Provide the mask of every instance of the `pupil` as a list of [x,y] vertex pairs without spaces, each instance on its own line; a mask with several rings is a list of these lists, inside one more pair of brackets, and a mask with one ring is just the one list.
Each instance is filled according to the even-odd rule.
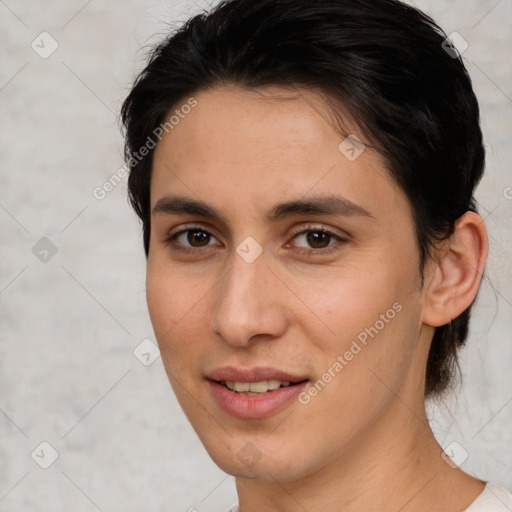
[[328,233],[318,231],[308,232],[307,239],[308,243],[314,248],[324,248],[329,241],[330,237]]
[[207,245],[209,241],[209,234],[206,233],[202,231],[189,231],[188,235],[187,236],[188,242],[193,246],[200,246]]

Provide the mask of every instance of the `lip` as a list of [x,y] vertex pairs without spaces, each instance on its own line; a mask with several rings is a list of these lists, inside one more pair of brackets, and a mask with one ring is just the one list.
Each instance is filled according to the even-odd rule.
[[307,377],[295,375],[285,371],[269,367],[238,368],[231,366],[227,366],[225,367],[217,368],[206,375],[209,380],[218,382],[223,380],[227,381],[246,382],[255,382],[272,379],[282,381],[289,381],[295,383],[297,383],[307,379]]
[[[208,383],[213,398],[222,411],[238,419],[262,419],[273,415],[292,403],[297,396],[308,384],[309,380],[305,377],[295,375],[283,370],[267,367],[258,367],[245,369],[233,367],[223,367],[212,371],[207,376]],[[227,389],[220,381],[255,382],[271,379],[290,382],[294,384],[287,387],[283,387],[258,395],[244,395]]]
[[219,407],[226,413],[238,419],[260,419],[268,417],[282,410],[285,406],[290,404],[305,387],[310,381],[304,381],[288,387],[283,387],[258,395],[247,395],[236,393],[228,389],[222,384],[215,381],[209,380],[210,389],[213,397]]

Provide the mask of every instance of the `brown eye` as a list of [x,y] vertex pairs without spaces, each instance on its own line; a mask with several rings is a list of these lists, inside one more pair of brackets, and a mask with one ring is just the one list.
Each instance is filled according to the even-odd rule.
[[316,249],[320,249],[324,248],[328,246],[331,240],[331,236],[329,233],[321,231],[308,231],[306,238],[307,242],[311,247]]
[[211,238],[210,234],[201,230],[187,230],[187,240],[189,244],[193,247],[200,247],[204,246],[208,244]]
[[208,231],[202,228],[196,227],[191,228],[182,230],[168,237],[166,242],[172,244],[175,249],[186,252],[196,251],[210,246],[220,245],[215,237]]
[[327,229],[312,226],[308,229],[306,229],[296,234],[293,238],[294,241],[292,245],[297,253],[309,256],[319,255],[319,256],[328,254],[340,250],[343,245],[347,242],[347,239],[340,236]]

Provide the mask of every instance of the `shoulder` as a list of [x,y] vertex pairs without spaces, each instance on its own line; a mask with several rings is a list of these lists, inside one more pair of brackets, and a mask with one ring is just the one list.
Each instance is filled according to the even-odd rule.
[[477,498],[464,512],[512,512],[512,494],[498,484],[491,482],[487,482],[483,492]]

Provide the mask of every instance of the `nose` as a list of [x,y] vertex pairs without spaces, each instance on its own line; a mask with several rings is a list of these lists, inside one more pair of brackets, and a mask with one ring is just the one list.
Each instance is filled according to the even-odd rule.
[[254,338],[279,338],[286,330],[289,319],[287,318],[283,292],[283,286],[268,266],[264,253],[255,261],[249,264],[236,253],[231,257],[231,264],[227,273],[216,288],[216,298],[212,320],[212,328],[215,334],[220,335],[224,341],[234,346],[240,347],[247,346]]

